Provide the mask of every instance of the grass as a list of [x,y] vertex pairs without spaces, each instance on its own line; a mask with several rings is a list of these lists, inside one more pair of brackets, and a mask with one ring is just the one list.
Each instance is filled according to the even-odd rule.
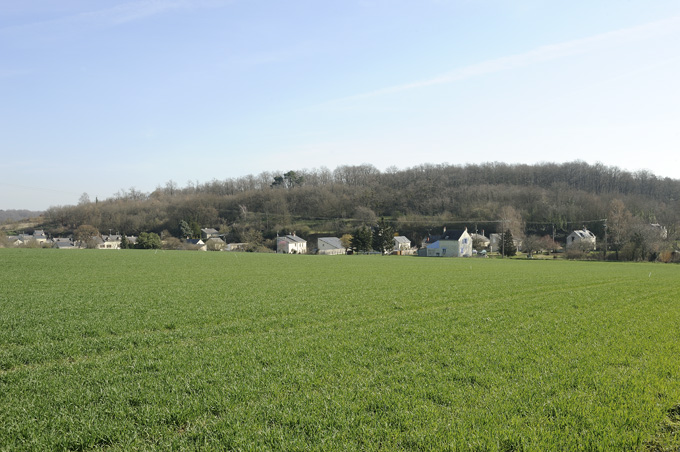
[[676,450],[680,445],[680,350],[679,267],[673,265],[482,259],[444,259],[391,256],[294,256],[230,253],[0,249],[0,450],[498,450]]

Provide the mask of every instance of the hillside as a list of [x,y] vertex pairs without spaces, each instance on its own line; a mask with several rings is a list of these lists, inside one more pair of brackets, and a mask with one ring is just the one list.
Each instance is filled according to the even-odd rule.
[[680,219],[680,180],[658,177],[645,171],[630,173],[614,167],[573,162],[561,164],[513,165],[498,163],[467,165],[420,165],[402,170],[392,169],[382,172],[370,165],[342,166],[335,169],[293,170],[283,173],[266,173],[181,187],[172,180],[148,194],[133,189],[121,191],[109,199],[72,206],[51,207],[45,214],[43,228],[52,233],[67,233],[82,224],[90,224],[101,230],[132,234],[147,230],[181,237],[180,222],[219,229],[235,241],[265,241],[281,233],[294,231],[305,238],[321,234],[337,235],[350,232],[360,224],[374,224],[377,218],[384,216],[400,234],[408,235],[415,243],[432,230],[446,225],[493,233],[511,221],[521,226],[522,232],[533,234],[553,234],[562,238],[571,230],[585,226],[600,236],[604,235],[605,219],[611,215],[612,201],[621,200],[625,212],[639,221],[664,224],[672,236],[676,236]]
[[44,213],[40,211],[20,210],[0,210],[0,223],[13,222],[38,217]]

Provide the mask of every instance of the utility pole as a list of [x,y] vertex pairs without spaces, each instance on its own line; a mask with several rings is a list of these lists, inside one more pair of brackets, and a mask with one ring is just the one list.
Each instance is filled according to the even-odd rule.
[[607,261],[607,252],[608,248],[607,235],[607,218],[603,219],[604,225],[604,242],[603,260]]
[[504,258],[505,256],[504,250],[505,246],[505,234],[504,223],[505,219],[502,219],[501,222],[501,257]]

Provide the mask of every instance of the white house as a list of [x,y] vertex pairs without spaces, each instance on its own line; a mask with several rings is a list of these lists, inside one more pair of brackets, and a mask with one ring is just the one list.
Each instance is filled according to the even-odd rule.
[[194,246],[196,250],[205,251],[207,251],[207,247],[204,241],[200,239],[188,239],[184,242],[186,243]]
[[121,241],[123,236],[115,234],[117,235],[102,235],[101,239],[102,239],[101,243],[97,243],[97,249],[120,249]]
[[318,239],[317,249],[319,254],[327,255],[331,255],[346,254],[346,249],[342,244],[340,239],[335,237],[323,237]]
[[584,250],[596,250],[596,239],[595,235],[584,227],[582,230],[576,230],[567,236],[566,248],[579,247]]
[[394,244],[393,251],[397,252],[400,254],[408,253],[411,249],[411,240],[404,236],[395,236],[393,240]]
[[277,253],[292,254],[305,254],[307,251],[307,241],[297,236],[293,233],[292,235],[281,236],[277,237]]
[[456,230],[448,231],[444,230],[443,236],[430,236],[426,241],[426,246],[419,251],[419,256],[436,257],[468,257],[472,256],[472,239],[466,228],[463,230]]

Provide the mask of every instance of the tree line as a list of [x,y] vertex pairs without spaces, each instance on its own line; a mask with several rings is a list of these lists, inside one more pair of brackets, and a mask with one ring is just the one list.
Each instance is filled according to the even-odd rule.
[[160,235],[183,237],[182,223],[217,228],[228,240],[270,246],[277,234],[295,231],[304,238],[325,235],[339,236],[355,231],[363,225],[374,227],[382,217],[392,229],[418,243],[432,231],[445,225],[487,233],[505,231],[505,223],[511,221],[520,223],[522,236],[548,235],[562,241],[573,229],[587,227],[600,238],[605,236],[613,203],[620,203],[630,216],[629,224],[659,223],[666,227],[670,237],[676,238],[680,222],[680,180],[658,177],[646,171],[629,172],[613,167],[577,161],[563,164],[547,163],[533,165],[494,163],[460,165],[424,164],[405,169],[389,168],[383,172],[371,165],[340,166],[333,170],[327,168],[270,172],[202,183],[189,182],[182,188],[174,180],[158,186],[150,194],[134,189],[123,189],[108,199],[91,201],[85,193],[77,205],[50,207],[43,215],[43,228],[53,234],[68,233],[84,223],[98,229],[130,234],[154,232]]

